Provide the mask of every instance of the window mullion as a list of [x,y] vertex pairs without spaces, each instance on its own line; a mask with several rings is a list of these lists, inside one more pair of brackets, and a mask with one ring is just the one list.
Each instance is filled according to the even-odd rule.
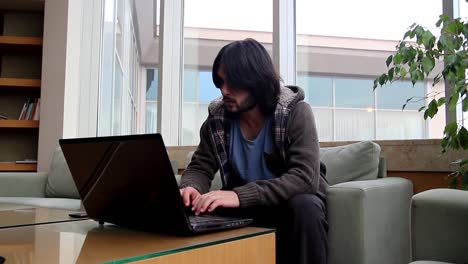
[[166,145],[178,145],[179,142],[181,98],[180,100],[183,73],[182,69],[183,63],[183,0],[175,0],[169,1],[161,0],[161,4],[159,50],[160,72],[158,96],[157,127],[158,131],[163,135]]
[[289,84],[296,84],[296,29],[295,0],[273,0],[273,59],[276,67],[283,79],[284,83]]

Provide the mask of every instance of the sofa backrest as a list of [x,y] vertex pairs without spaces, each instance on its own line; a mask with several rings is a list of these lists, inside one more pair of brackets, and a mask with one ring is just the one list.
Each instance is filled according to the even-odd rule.
[[53,155],[50,168],[47,179],[46,188],[46,197],[72,198],[79,199],[80,197],[69,169],[64,156],[60,147],[57,147]]
[[[332,185],[348,181],[367,180],[386,177],[386,166],[385,159],[380,157],[380,146],[372,141],[363,141],[346,145],[334,147],[326,147],[320,148],[320,160],[326,165],[327,171],[327,178],[331,186]],[[221,189],[221,182],[219,172],[217,172],[214,181],[213,180],[211,189]],[[186,165],[188,165],[191,160],[194,151],[188,153]]]
[[[346,145],[334,147],[328,147],[320,148],[320,160],[326,165],[327,171],[326,177],[331,185],[350,181],[367,180],[376,179],[379,175],[380,150],[381,150],[379,145],[370,141],[363,141]],[[383,171],[381,177],[384,176]]]

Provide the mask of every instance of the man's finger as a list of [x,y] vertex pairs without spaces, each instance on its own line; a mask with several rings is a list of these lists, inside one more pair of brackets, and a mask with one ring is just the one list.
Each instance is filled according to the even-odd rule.
[[192,201],[193,201],[200,195],[197,191],[193,190],[189,193],[190,199]]
[[189,206],[191,201],[190,196],[190,191],[186,189],[185,189],[183,193],[183,201],[185,206]]
[[208,208],[208,212],[212,212],[221,204],[219,200],[216,200],[212,202]]
[[200,213],[204,213],[211,204],[215,201],[216,201],[216,198],[213,196],[208,196],[203,202],[200,207],[199,212]]

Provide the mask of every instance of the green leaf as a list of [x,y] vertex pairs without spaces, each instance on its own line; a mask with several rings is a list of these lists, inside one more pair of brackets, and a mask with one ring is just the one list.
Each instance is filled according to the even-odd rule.
[[437,104],[438,107],[442,106],[444,103],[445,105],[446,99],[445,97],[442,97],[438,99]]
[[423,44],[425,48],[426,49],[428,50],[432,48],[435,42],[435,38],[433,34],[428,30],[423,33],[422,38]]
[[422,71],[418,70],[416,73],[417,77],[418,80],[423,81],[424,79],[424,75]]
[[432,86],[434,86],[439,82],[442,77],[442,76],[440,73],[438,74],[434,77]]
[[458,124],[455,120],[454,122],[452,122],[446,125],[444,130],[444,134],[447,135],[454,135],[456,132],[458,128]]
[[405,67],[401,67],[400,72],[400,76],[403,78],[405,78],[406,74],[407,76],[407,71]]
[[422,60],[423,71],[427,74],[431,72],[435,65],[435,63],[434,59],[428,58],[429,57],[424,57]]
[[447,24],[444,28],[445,31],[450,33],[454,35],[458,34],[458,28],[456,23],[454,22]]
[[397,53],[393,58],[394,64],[400,64],[402,60],[402,55],[401,53]]
[[454,111],[456,108],[457,102],[458,104],[459,97],[459,93],[454,93],[450,96],[449,103],[449,110]]
[[451,20],[452,19],[448,16],[444,14],[443,14],[439,16],[439,19],[436,24],[436,27],[439,27],[444,21],[444,23]]
[[393,80],[394,74],[394,70],[395,70],[394,68],[390,68],[388,71],[388,80],[391,81]]
[[446,50],[451,53],[454,51],[456,46],[455,39],[451,36],[446,33],[445,33],[441,35],[439,39],[439,42],[441,45],[442,50]]
[[379,78],[379,83],[381,86],[387,82],[388,78],[386,74],[382,74]]
[[427,118],[428,117],[433,118],[436,113],[438,112],[438,108],[437,103],[435,99],[434,99],[429,103],[428,107],[425,112],[424,117],[426,120]]
[[414,31],[416,34],[418,38],[422,36],[422,35],[425,31],[423,27],[419,25],[417,25],[414,30]]
[[448,147],[449,139],[446,137],[444,137],[441,141],[441,145],[443,149],[442,153],[443,151],[443,153],[446,152],[446,148]]
[[418,111],[419,112],[420,112],[426,108],[426,106],[423,106],[419,108]]
[[407,30],[409,31],[406,31],[403,37],[403,40],[409,37],[409,38],[413,38],[411,37],[412,33],[412,30]]
[[465,127],[461,127],[461,128],[458,133],[458,137],[459,139],[460,145],[464,150],[468,149],[468,131]]
[[463,98],[462,105],[462,110],[463,112],[467,112],[468,110],[468,96],[466,96]]
[[404,110],[406,106],[414,97],[415,96],[408,98],[405,103],[406,104],[403,104],[402,108],[402,112]]
[[391,55],[387,58],[386,63],[386,64],[388,68],[391,63],[393,59],[393,55]]

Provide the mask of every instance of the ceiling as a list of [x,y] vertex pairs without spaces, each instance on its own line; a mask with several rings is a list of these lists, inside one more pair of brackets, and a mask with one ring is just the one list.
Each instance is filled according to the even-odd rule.
[[44,9],[44,1],[46,0],[0,0],[0,10],[11,10],[32,11],[43,11]]

